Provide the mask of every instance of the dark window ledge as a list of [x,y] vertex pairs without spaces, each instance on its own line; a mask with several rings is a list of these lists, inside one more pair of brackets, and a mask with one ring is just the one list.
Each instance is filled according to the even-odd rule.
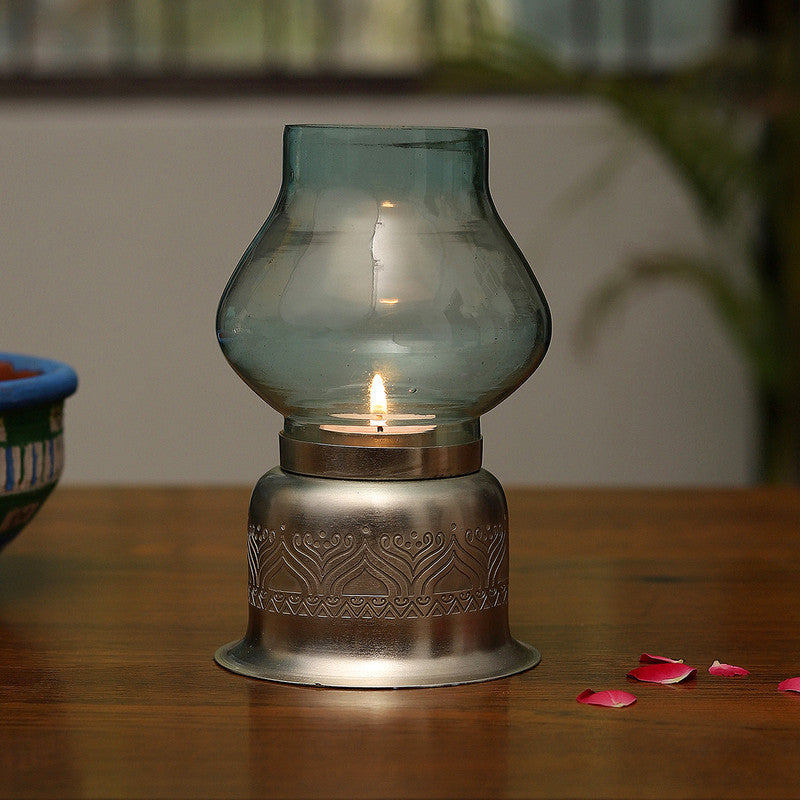
[[25,73],[0,77],[0,99],[30,99],[167,98],[218,98],[293,95],[340,95],[379,94],[404,95],[424,92],[428,83],[424,76],[351,76],[347,75],[303,76],[272,74],[255,74],[251,72],[199,72],[169,71],[150,74],[123,72],[114,73],[76,73],[52,75]]

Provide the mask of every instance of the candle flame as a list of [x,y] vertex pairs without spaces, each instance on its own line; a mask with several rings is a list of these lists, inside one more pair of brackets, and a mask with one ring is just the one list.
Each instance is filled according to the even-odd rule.
[[373,378],[370,388],[370,414],[374,417],[382,417],[386,415],[388,411],[386,393],[384,383],[381,375],[376,373]]

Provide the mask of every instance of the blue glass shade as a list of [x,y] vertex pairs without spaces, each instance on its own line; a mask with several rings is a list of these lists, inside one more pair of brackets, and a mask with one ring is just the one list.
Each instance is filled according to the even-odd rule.
[[302,438],[318,438],[319,432],[356,430],[375,422],[369,391],[376,374],[381,376],[386,394],[385,420],[392,430],[432,428],[440,441],[476,437],[479,416],[499,403],[528,377],[543,359],[551,336],[550,312],[532,271],[499,218],[488,192],[487,132],[479,129],[354,127],[299,125],[285,128],[283,182],[273,210],[240,261],[221,298],[217,318],[218,341],[233,368],[256,393],[286,418],[285,433]]

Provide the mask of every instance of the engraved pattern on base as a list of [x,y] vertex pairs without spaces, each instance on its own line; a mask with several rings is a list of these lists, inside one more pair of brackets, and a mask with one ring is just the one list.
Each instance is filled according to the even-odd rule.
[[342,532],[293,532],[280,525],[275,531],[251,522],[248,531],[249,602],[253,607],[269,612],[299,616],[351,619],[408,619],[466,613],[506,605],[508,598],[508,543],[506,529],[500,524],[460,531],[454,524],[449,531],[373,534],[368,527]]

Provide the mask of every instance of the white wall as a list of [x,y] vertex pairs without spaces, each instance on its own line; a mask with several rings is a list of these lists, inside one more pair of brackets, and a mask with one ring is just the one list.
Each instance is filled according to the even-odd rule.
[[691,247],[704,242],[689,203],[660,161],[643,144],[632,144],[631,164],[607,190],[585,205],[565,212],[556,201],[598,165],[621,130],[605,110],[582,102],[478,99],[311,98],[307,99],[0,105],[0,349],[46,355],[70,362],[80,374],[80,390],[67,404],[67,483],[251,483],[277,460],[277,434],[282,421],[238,380],[219,353],[213,328],[216,304],[229,275],[271,207],[279,187],[281,134],[284,123],[311,122],[477,126],[489,128],[491,188],[501,216],[529,259],[552,306],[555,339],[541,368],[516,394],[484,418],[485,464],[507,484],[740,484],[751,479],[754,461],[754,410],[746,377],[720,326],[697,297],[673,285],[646,292],[612,321],[589,358],[578,358],[571,343],[577,313],[590,288],[629,254],[657,246]]

